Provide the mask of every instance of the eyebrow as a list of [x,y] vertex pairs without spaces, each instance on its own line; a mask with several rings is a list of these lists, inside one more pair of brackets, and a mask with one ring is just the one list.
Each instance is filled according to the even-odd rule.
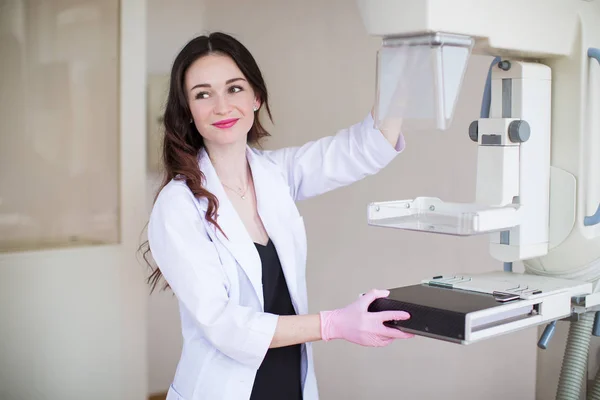
[[[198,84],[192,87],[190,90],[191,91],[197,88],[210,88],[211,86],[212,85],[205,83],[201,83],[203,84]],[[226,85],[230,84],[234,82],[242,80],[243,81],[247,81],[243,78],[239,77],[237,78],[233,78],[226,81]]]

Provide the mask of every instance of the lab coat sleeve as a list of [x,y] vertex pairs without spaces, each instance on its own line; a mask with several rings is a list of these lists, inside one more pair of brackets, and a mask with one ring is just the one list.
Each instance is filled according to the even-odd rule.
[[235,360],[258,369],[269,347],[275,332],[278,317],[273,314],[259,312],[235,303],[229,299],[227,287],[228,281],[224,271],[221,266],[218,254],[205,229],[200,213],[196,207],[194,197],[184,184],[176,184],[165,187],[157,199],[152,211],[148,228],[148,237],[152,256],[179,301],[195,318],[196,322],[208,341],[220,351]]
[[391,145],[380,131],[374,128],[374,122],[370,113],[363,121],[340,131],[336,135],[325,137],[298,147],[285,148],[262,153],[271,161],[281,167],[286,178],[294,199],[301,200],[325,193],[332,190],[358,181],[367,176],[375,174],[389,164],[405,147],[404,136],[401,134],[395,147]]

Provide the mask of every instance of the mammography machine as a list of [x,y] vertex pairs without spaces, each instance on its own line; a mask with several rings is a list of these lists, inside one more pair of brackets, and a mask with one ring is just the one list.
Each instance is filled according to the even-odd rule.
[[[372,303],[371,310],[402,309],[412,313],[409,321],[389,321],[390,326],[433,338],[465,344],[547,323],[538,347],[545,349],[558,320],[570,320],[570,329],[557,397],[578,399],[586,371],[590,335],[600,336],[600,293],[597,286],[600,275],[600,1],[596,0],[356,0],[368,34],[383,37],[377,58],[377,84],[376,125],[400,120],[404,130],[446,130],[450,124],[470,54],[494,56],[482,98],[481,116],[464,131],[478,150],[476,196],[472,204],[450,203],[432,197],[372,202],[367,209],[369,225],[459,236],[487,234],[491,256],[504,263],[504,269],[485,273],[427,277],[411,286],[393,288],[389,297]],[[522,261],[526,269],[524,274],[512,272],[512,262]],[[600,378],[590,395],[600,399]]]

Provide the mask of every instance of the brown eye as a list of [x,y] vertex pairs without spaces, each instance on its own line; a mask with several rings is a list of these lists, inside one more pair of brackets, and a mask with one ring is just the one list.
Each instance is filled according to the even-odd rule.
[[209,97],[209,94],[206,92],[200,92],[194,97],[197,99],[205,99]]
[[242,87],[238,86],[234,86],[230,87],[230,93],[237,93],[242,91],[243,89]]

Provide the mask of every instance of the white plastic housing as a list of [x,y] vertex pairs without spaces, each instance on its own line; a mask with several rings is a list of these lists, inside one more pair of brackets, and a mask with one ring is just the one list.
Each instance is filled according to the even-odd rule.
[[383,37],[393,37],[436,32],[443,32],[471,36],[477,40],[473,52],[478,54],[505,55],[531,58],[555,56],[565,56],[570,55],[577,26],[577,11],[583,1],[579,0],[505,0],[501,2],[488,0],[356,0],[360,13],[368,34]]
[[[511,120],[525,121],[530,127],[530,137],[523,143],[514,143],[508,137],[507,128],[503,132],[503,144],[499,146],[479,146],[478,152],[483,152],[478,156],[477,177],[477,193],[476,202],[487,204],[495,198],[491,195],[503,187],[502,203],[491,205],[503,205],[514,202],[520,205],[521,220],[518,226],[509,230],[508,234],[497,233],[492,235],[490,251],[492,256],[501,261],[510,262],[545,255],[548,251],[548,238],[551,131],[551,72],[549,67],[541,64],[518,62],[513,61],[508,71],[495,67],[492,73],[492,93],[490,115],[490,120],[480,119],[480,136],[485,135],[486,122],[506,120],[508,126]],[[503,157],[509,162],[497,164],[496,169],[490,164],[489,159]],[[489,153],[499,153],[494,157]],[[502,170],[504,174],[495,173]]]
[[[520,173],[519,169],[521,148],[519,143],[512,143],[509,139],[507,134],[511,123],[520,120],[512,118],[478,119],[478,140],[476,190],[476,197],[475,202],[480,204],[499,205],[511,204],[519,193]],[[489,138],[500,141],[498,145],[488,145],[485,140]]]

